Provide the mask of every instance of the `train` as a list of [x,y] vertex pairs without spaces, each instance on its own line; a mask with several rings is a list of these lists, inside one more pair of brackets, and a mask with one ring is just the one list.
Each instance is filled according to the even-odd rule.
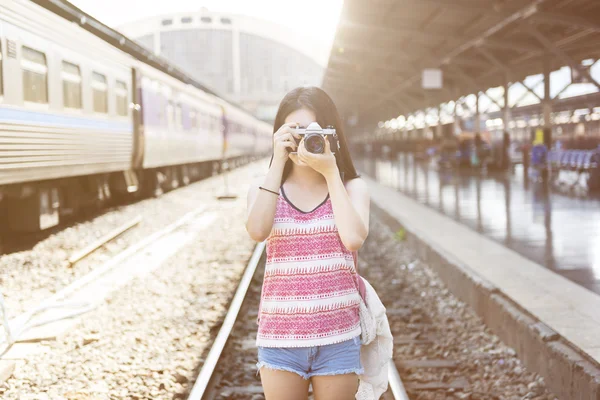
[[12,231],[37,231],[56,226],[65,215],[117,198],[164,192],[211,174],[226,160],[235,165],[271,152],[272,125],[255,117],[235,104],[226,100],[169,63],[63,0],[0,0],[0,211],[0,220]]

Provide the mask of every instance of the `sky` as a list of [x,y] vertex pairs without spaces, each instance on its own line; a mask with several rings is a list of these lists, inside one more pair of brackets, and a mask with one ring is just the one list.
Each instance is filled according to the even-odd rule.
[[205,7],[211,11],[235,13],[260,18],[284,25],[293,30],[323,44],[327,55],[332,42],[343,3],[343,0],[224,0],[118,0],[70,0],[73,4],[110,27],[117,28],[122,24],[152,16],[176,12],[198,11]]

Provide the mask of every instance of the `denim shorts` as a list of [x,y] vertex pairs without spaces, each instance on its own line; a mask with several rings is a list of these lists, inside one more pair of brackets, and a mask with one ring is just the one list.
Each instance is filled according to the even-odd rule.
[[354,373],[358,375],[364,372],[360,360],[360,348],[361,344],[360,335],[352,339],[339,343],[327,345],[311,347],[274,348],[266,347],[258,347],[258,358],[257,369],[264,367],[277,370],[282,370],[296,373],[306,379],[318,375],[337,375]]

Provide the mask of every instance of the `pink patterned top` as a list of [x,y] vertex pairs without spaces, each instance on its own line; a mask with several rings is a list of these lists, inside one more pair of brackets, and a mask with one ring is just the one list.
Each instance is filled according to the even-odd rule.
[[262,347],[311,347],[341,342],[360,335],[358,278],[353,255],[342,243],[335,223],[332,205],[329,196],[316,208],[310,212],[304,212],[296,208],[287,198],[282,187],[277,205],[272,232],[267,239],[267,258],[258,319],[259,325],[256,344]]

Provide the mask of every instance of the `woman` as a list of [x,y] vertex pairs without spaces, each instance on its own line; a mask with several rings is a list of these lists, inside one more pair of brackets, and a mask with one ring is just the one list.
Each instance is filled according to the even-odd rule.
[[[368,234],[370,201],[365,182],[359,178],[350,157],[339,114],[330,97],[318,87],[296,88],[287,94],[281,102],[274,124],[274,152],[267,175],[256,181],[249,190],[247,230],[255,241],[267,240],[267,261],[259,311],[257,340],[259,368],[266,400],[307,400],[310,380],[316,400],[353,400],[358,386],[358,374],[363,372],[360,362],[360,338],[358,278],[354,254],[362,245]],[[322,127],[335,126],[341,148],[332,150],[327,140],[324,154],[314,154],[307,151],[294,128],[305,127],[315,121]]]

